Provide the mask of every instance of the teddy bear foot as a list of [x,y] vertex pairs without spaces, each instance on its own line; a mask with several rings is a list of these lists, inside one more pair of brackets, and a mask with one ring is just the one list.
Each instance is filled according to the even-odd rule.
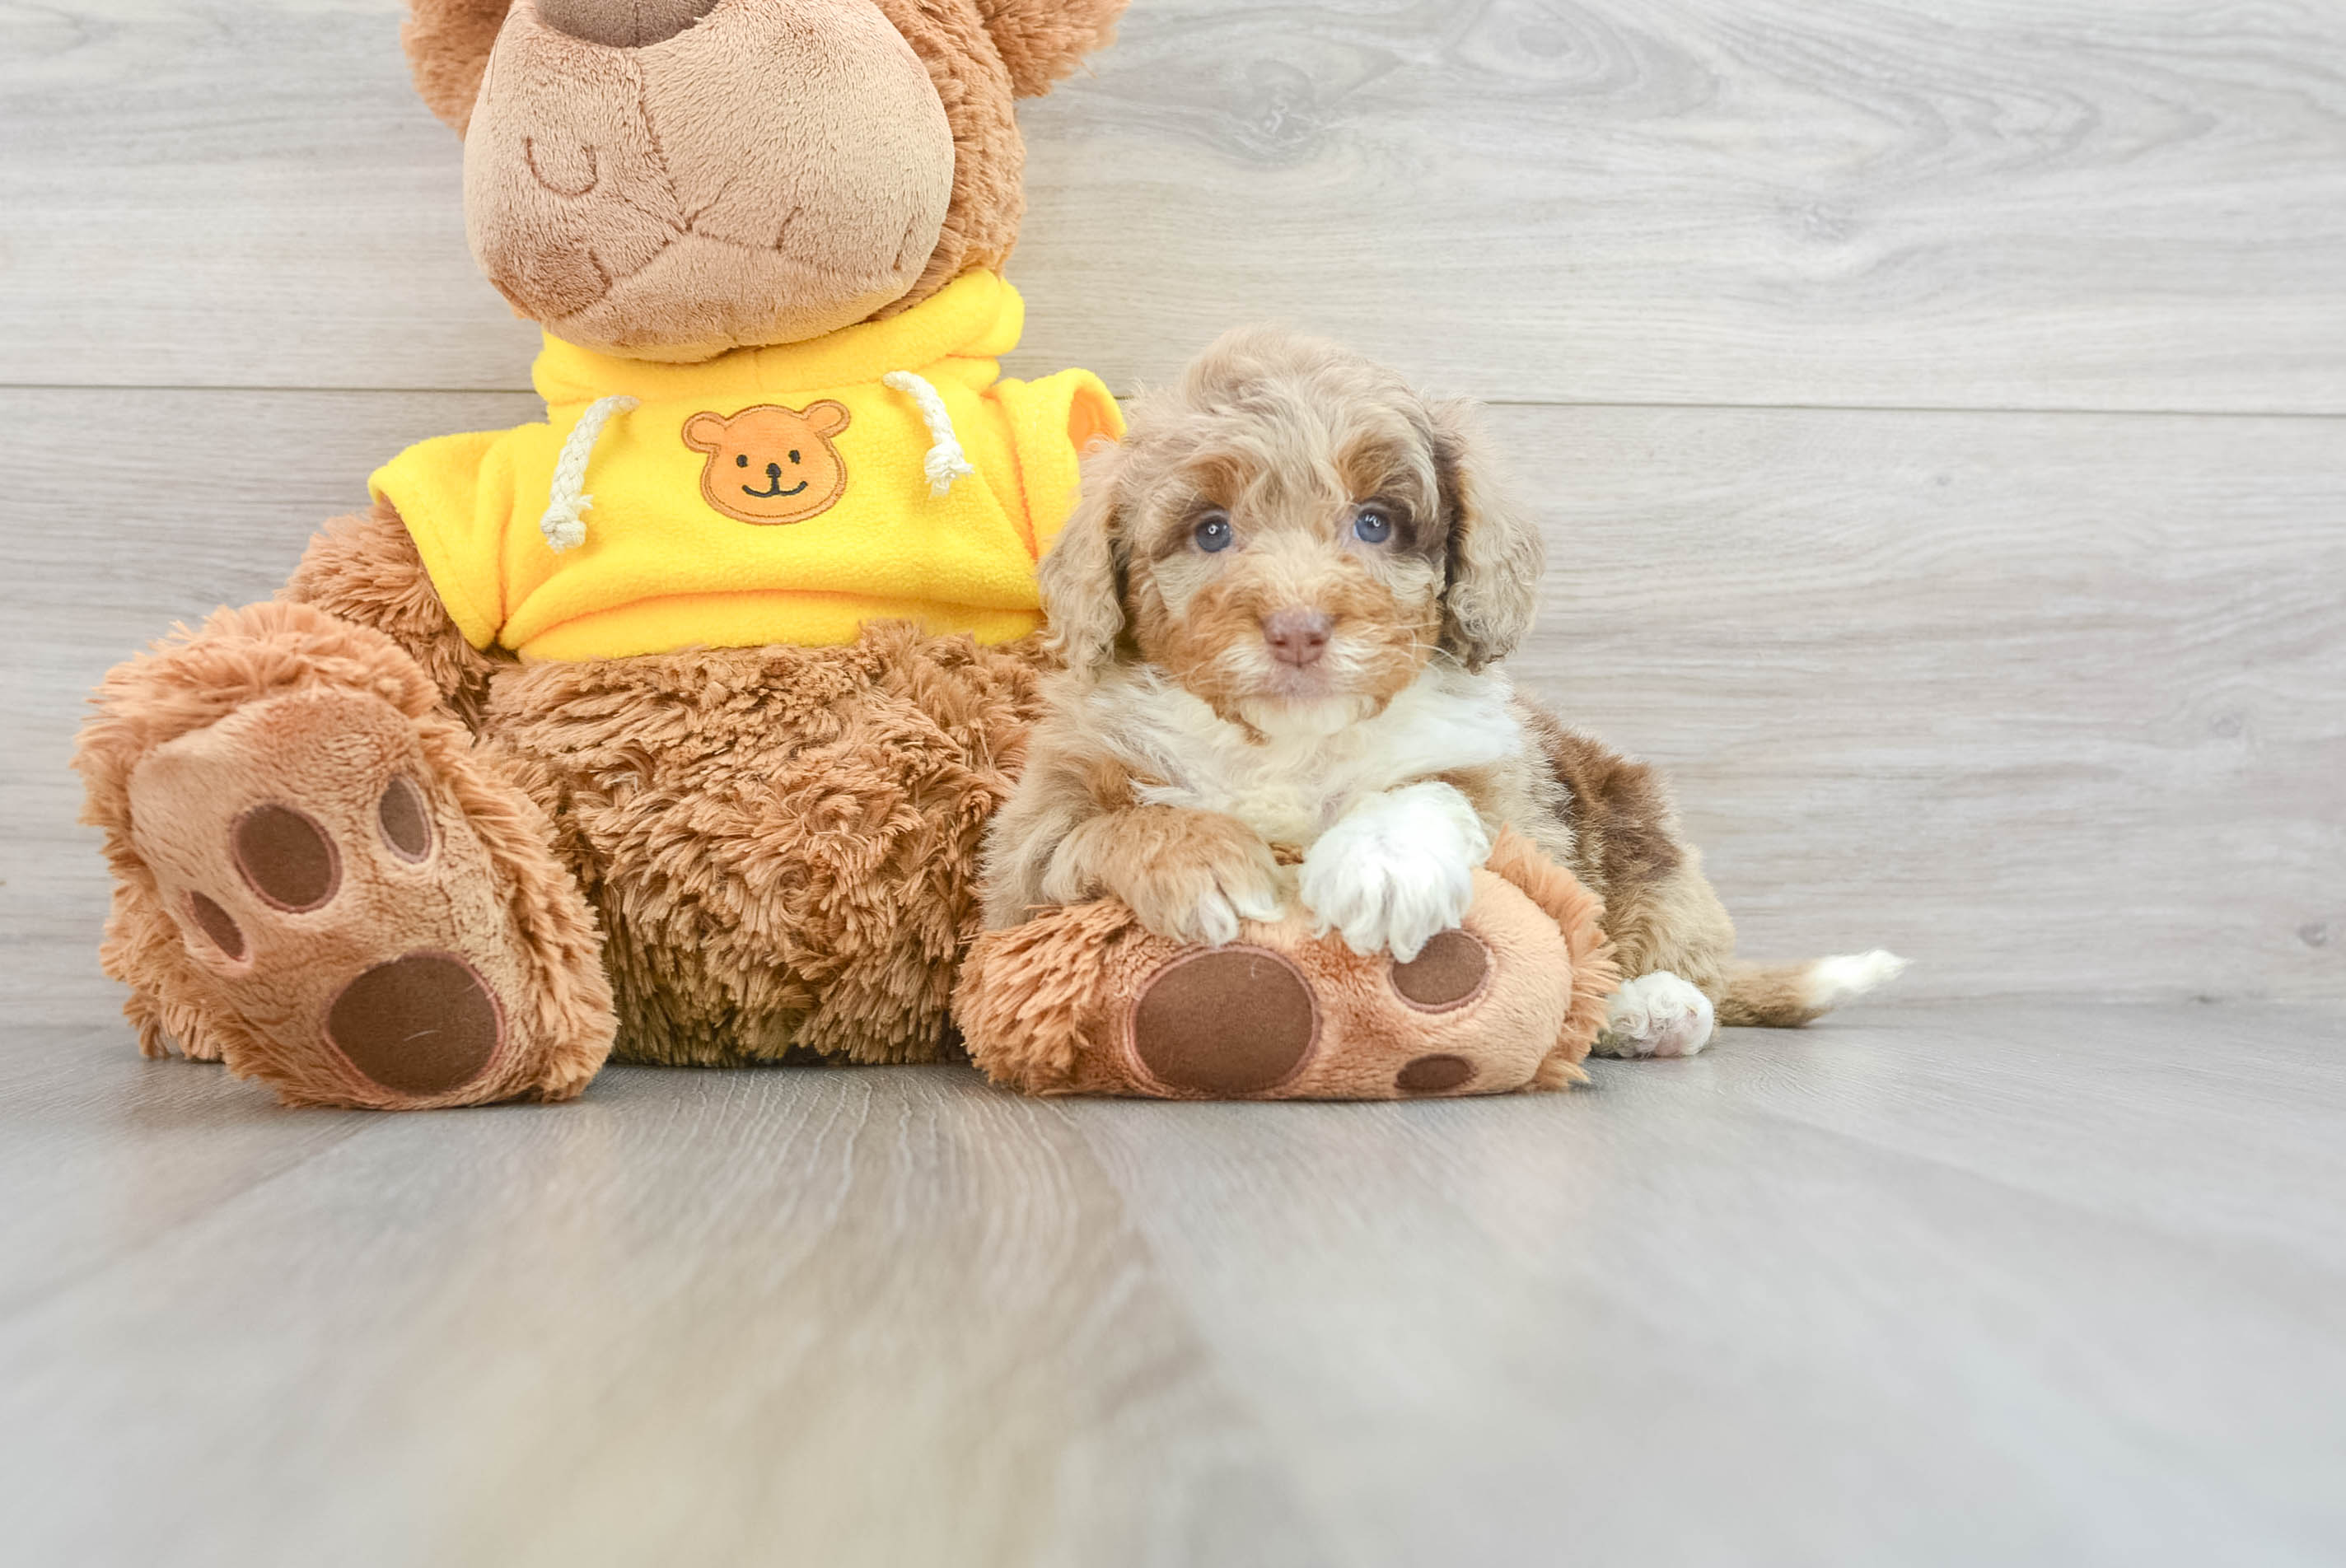
[[[531,810],[511,786],[482,774],[470,756],[445,748],[437,767],[414,720],[369,691],[311,686],[250,703],[150,751],[128,778],[134,843],[182,937],[218,1040],[233,1071],[270,1083],[287,1102],[385,1109],[419,1109],[574,1095],[600,1065],[610,1043],[608,995],[598,972],[551,989],[572,999],[568,1018],[547,1005],[546,961],[578,966],[580,942],[532,941],[549,921],[592,933],[573,886],[545,847],[513,830]],[[474,822],[483,808],[513,820]],[[553,906],[530,918],[531,895]]]
[[1046,911],[1025,925],[982,938],[965,969],[954,1006],[973,1060],[997,1082],[1037,1095],[1096,1094],[1182,1099],[1381,1100],[1491,1095],[1560,1087],[1576,1080],[1618,974],[1596,922],[1596,901],[1520,840],[1502,840],[1461,928],[1438,935],[1413,962],[1355,954],[1338,939],[1316,937],[1304,919],[1247,925],[1238,943],[1219,948],[1184,947],[1144,931],[1126,907],[1112,901]]
[[[1366,1099],[1505,1093],[1528,1087],[1545,1052],[1521,1049],[1538,1033],[1474,1027],[1467,1015],[1492,988],[1496,962],[1485,937],[1462,929],[1439,934],[1414,962],[1311,964],[1280,950],[1293,946],[1292,932],[1269,933],[1271,944],[1191,950],[1173,957],[1144,981],[1131,1005],[1120,1043],[1133,1093],[1182,1097]],[[1562,1021],[1560,1005],[1545,1034],[1551,1044]]]

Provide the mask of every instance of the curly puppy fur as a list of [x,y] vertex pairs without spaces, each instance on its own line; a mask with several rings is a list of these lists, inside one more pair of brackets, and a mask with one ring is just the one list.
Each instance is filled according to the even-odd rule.
[[1732,966],[1733,932],[1656,773],[1567,728],[1511,688],[1498,666],[1531,627],[1545,555],[1540,534],[1495,484],[1468,406],[1426,402],[1394,374],[1335,347],[1274,331],[1229,336],[1195,362],[1177,387],[1139,400],[1126,443],[1088,460],[1083,504],[1041,571],[1056,647],[1066,669],[1049,682],[1025,779],[990,836],[988,923],[1010,927],[1037,910],[1112,894],[1162,936],[1209,943],[1230,941],[1239,922],[1298,901],[1361,952],[1387,948],[1404,960],[1464,915],[1468,872],[1513,826],[1601,897],[1624,976],[1675,973],[1735,1022],[1790,1023],[1819,1012],[1799,970],[1763,972]]

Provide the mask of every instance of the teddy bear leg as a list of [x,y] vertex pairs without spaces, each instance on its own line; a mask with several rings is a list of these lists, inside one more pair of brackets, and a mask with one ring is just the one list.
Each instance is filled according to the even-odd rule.
[[1184,947],[1146,932],[1124,906],[1107,901],[1050,911],[978,942],[954,1003],[974,1060],[998,1082],[1032,1093],[1127,1095],[1181,1099],[1412,1099],[1555,1089],[1574,1082],[1617,975],[1596,930],[1594,903],[1574,885],[1527,886],[1496,871],[1476,872],[1476,899],[1461,928],[1438,935],[1413,962],[1356,953],[1299,918],[1246,926],[1238,943],[1219,948]]
[[235,1074],[267,1081],[287,1103],[406,1110],[576,1095],[608,1055],[614,1020],[592,918],[573,877],[554,855],[547,823],[490,748],[477,748],[413,660],[387,638],[301,606],[278,604],[221,614],[199,632],[117,669],[104,686],[78,759],[120,882],[105,960],[135,991],[130,1012],[151,1054],[167,1036],[191,1056],[222,1058]]

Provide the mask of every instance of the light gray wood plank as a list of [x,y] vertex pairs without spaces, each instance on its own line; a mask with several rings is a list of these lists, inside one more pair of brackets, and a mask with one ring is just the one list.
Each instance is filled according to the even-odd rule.
[[[1279,1455],[1198,1342],[1085,1146],[1050,1107],[990,1093],[967,1072],[611,1073],[576,1105],[401,1119],[282,1111],[211,1066],[132,1063],[84,1037],[72,1044],[92,1093],[0,1102],[0,1166],[47,1171],[40,1191],[107,1257],[0,1300],[0,1505],[15,1560],[49,1563],[565,1564],[607,1563],[1306,1563],[1328,1561]],[[39,1257],[9,1237],[0,1259],[12,1288]],[[195,1205],[172,1182],[209,1175],[219,1192]],[[208,1153],[212,1169],[175,1170],[172,1147]],[[55,1048],[12,1027],[6,1050]]]
[[[1025,115],[1033,148],[1031,219],[1015,272],[1035,307],[1023,370],[1090,364],[1119,387],[1166,375],[1219,330],[1257,318],[1290,319],[1435,371],[1478,394],[1528,401],[2346,411],[2346,13],[2320,0],[2209,10],[2188,0],[1994,0],[1953,10],[1921,0],[1825,7],[1778,1],[1358,0],[1271,7],[1231,0],[1141,0],[1114,52]],[[0,74],[0,382],[519,388],[533,340],[471,268],[462,239],[456,144],[409,96],[394,36],[397,0],[65,0],[10,15]]]
[[[2346,1513],[2333,1483],[2346,1433],[2326,1392],[2346,1376],[2346,1258],[2335,1217],[2345,1182],[2335,1017],[2239,1009],[2159,1010],[2031,1006],[1878,1010],[1790,1036],[1739,1032],[1690,1064],[1597,1064],[1596,1091],[1564,1101],[1374,1108],[1270,1118],[1226,1108],[1177,1120],[1143,1105],[1087,1107],[1082,1125],[1215,1350],[1245,1383],[1325,1516],[1346,1522],[1352,1561],[1999,1563],[2320,1563],[2346,1547]],[[2241,1225],[2277,1185],[2301,1188],[2305,1200]]]
[[[2025,1004],[1869,1009],[1795,1034],[1739,1033],[1689,1064],[1597,1064],[1596,1087],[1569,1096],[1394,1106],[1179,1106],[1015,1101],[957,1069],[612,1073],[579,1105],[394,1118],[281,1112],[210,1067],[134,1062],[117,1041],[0,1024],[0,1180],[42,1169],[54,1224],[88,1237],[80,1268],[46,1277],[19,1230],[0,1239],[0,1512],[23,1558],[87,1563],[729,1561],[1053,1563],[2317,1563],[2346,1549],[2336,1474],[2346,1455],[2346,1242],[2334,1219],[2346,1179],[2345,1013],[2275,1008]],[[81,1084],[15,1074],[23,1054],[72,1060]]]
[[[1552,538],[1548,610],[1515,672],[1570,719],[1668,768],[1752,954],[1783,960],[1885,942],[1918,960],[1905,993],[2346,998],[2346,435],[2340,421],[1718,411],[1495,410],[1491,435]],[[473,395],[62,392],[0,393],[0,425],[14,442],[0,510],[25,617],[16,678],[1,685],[0,811],[18,846],[0,888],[0,940],[49,944],[68,974],[87,974],[105,885],[66,765],[82,695],[107,667],[175,621],[273,591],[317,522],[358,502],[365,472],[408,440],[527,418],[525,399]],[[103,421],[139,432],[109,465],[113,501],[92,514],[83,433]],[[88,1023],[94,992],[47,987],[27,1003],[61,1025]]]
[[1552,539],[1548,604],[1538,633],[1513,667],[1569,719],[1667,766],[1751,954],[1780,959],[1885,943],[1917,959],[1912,993],[2346,997],[2346,423],[2289,421],[1695,411],[1508,409],[1493,424]]
[[1301,5],[1143,2],[1097,75],[1030,114],[1039,178],[1024,253],[1047,323],[1035,346],[1095,359],[1117,385],[1165,374],[1192,350],[1242,318],[1282,318],[1439,372],[1480,396],[1526,401],[2129,409],[2346,409],[2346,13],[2320,0],[2211,12],[2187,0],[1903,0],[1822,6],[1794,0],[1352,0]]

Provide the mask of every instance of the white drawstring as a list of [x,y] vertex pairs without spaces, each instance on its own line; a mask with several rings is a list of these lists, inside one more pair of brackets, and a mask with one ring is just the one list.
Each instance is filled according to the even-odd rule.
[[974,476],[977,471],[967,459],[942,397],[929,382],[913,372],[900,371],[883,375],[882,384],[913,400],[931,435],[933,443],[924,461],[924,473],[930,483],[933,497],[944,498],[958,479]]
[[[593,506],[593,497],[585,492],[586,472],[597,442],[612,417],[636,410],[640,402],[630,395],[601,398],[586,409],[566,438],[552,477],[548,506],[539,524],[550,548],[558,555],[582,546],[587,535],[583,514]],[[923,468],[934,497],[944,497],[959,479],[974,476],[977,471],[965,455],[944,400],[931,382],[913,372],[900,371],[885,374],[882,384],[913,400],[933,440]]]
[[619,395],[599,399],[586,409],[566,439],[553,473],[548,507],[539,525],[550,547],[556,555],[582,546],[587,535],[582,514],[593,506],[593,498],[584,492],[587,466],[601,433],[611,417],[638,409],[639,401],[632,396]]

